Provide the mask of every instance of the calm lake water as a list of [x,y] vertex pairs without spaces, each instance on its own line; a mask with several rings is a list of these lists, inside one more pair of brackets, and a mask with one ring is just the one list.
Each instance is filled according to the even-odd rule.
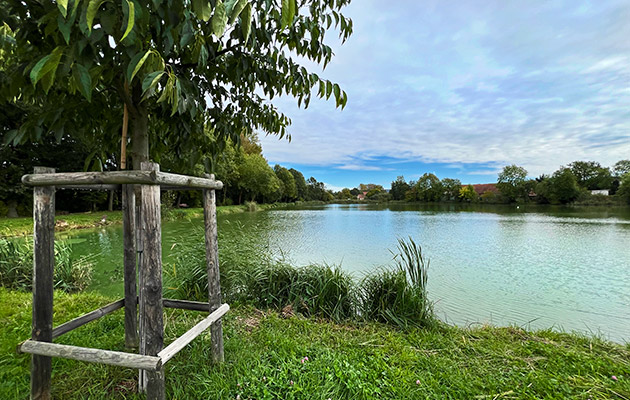
[[[219,230],[228,236],[239,235],[269,248],[277,255],[287,258],[295,265],[314,263],[336,264],[360,278],[363,274],[381,266],[390,264],[398,237],[413,237],[430,260],[429,295],[438,316],[447,322],[462,325],[482,323],[575,331],[597,334],[618,342],[630,342],[630,209],[572,208],[529,206],[414,206],[329,205],[320,207],[274,210],[266,212],[234,214],[219,217]],[[79,232],[68,237],[73,243],[77,254],[100,253],[93,289],[112,295],[122,292],[122,229],[118,226]],[[166,222],[163,227],[164,257],[168,261],[171,246],[184,240],[203,240],[193,233],[201,220]]]

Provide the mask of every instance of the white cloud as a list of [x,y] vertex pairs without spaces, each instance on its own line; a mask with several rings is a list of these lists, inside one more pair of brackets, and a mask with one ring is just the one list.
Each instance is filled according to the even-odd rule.
[[630,26],[622,16],[630,14],[630,3],[602,0],[586,8],[572,2],[556,3],[508,4],[487,2],[481,4],[401,1],[392,3],[384,13],[378,0],[363,0],[349,6],[346,14],[354,19],[355,32],[346,45],[334,48],[336,56],[323,76],[340,83],[349,95],[347,108],[341,113],[331,102],[313,101],[309,110],[298,110],[293,101],[284,97],[276,104],[293,119],[292,144],[269,137],[262,139],[265,155],[273,162],[331,166],[347,170],[378,170],[384,167],[369,160],[366,155],[385,157],[407,161],[502,165],[514,163],[522,165],[533,175],[552,172],[561,165],[580,159],[594,160],[610,165],[620,159],[630,158],[630,120],[627,113],[630,100]]

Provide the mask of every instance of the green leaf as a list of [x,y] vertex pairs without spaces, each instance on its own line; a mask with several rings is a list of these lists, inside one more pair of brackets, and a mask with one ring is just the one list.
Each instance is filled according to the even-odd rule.
[[84,97],[90,102],[91,100],[92,83],[92,79],[87,68],[81,64],[75,63],[72,69],[72,75],[74,79],[77,86]]
[[164,88],[160,97],[158,98],[157,103],[160,103],[165,101],[170,97],[172,96],[173,82],[174,75],[170,74],[167,83]]
[[57,5],[60,11],[64,18],[66,18],[67,14],[67,12],[68,0],[57,0]]
[[328,99],[330,96],[332,92],[333,87],[332,82],[328,81],[326,83],[326,98]]
[[286,27],[290,24],[292,18],[290,16],[290,6],[291,0],[282,0],[281,9],[281,28],[285,28]]
[[230,17],[229,19],[229,23],[230,25],[234,23],[236,19],[241,13],[248,4],[248,0],[237,0],[236,4],[233,7],[229,13]]
[[285,28],[291,25],[296,15],[297,7],[296,0],[282,0],[281,13],[281,28]]
[[44,57],[39,61],[37,63],[33,68],[30,73],[30,78],[34,87],[43,75],[42,71],[44,67],[51,57],[51,55],[48,55]]
[[71,32],[72,22],[67,23],[61,15],[59,15],[57,20],[58,24],[59,31],[61,32],[66,44],[69,44],[70,36]]
[[33,68],[30,73],[30,78],[34,87],[38,82],[45,77],[47,77],[44,87],[47,92],[54,80],[54,75],[63,53],[63,47],[59,46],[53,50],[51,54],[42,58]]
[[126,0],[128,7],[128,17],[127,26],[125,31],[120,41],[123,41],[131,31],[133,29],[135,17],[135,13],[134,9],[135,9],[134,3],[129,1],[130,0]]
[[212,31],[215,36],[219,37],[223,35],[227,22],[227,17],[225,7],[222,0],[217,0],[217,1],[212,19]]
[[94,19],[100,7],[106,0],[90,0],[87,7],[86,19],[88,31],[91,32],[91,31],[93,24]]
[[333,90],[337,104],[340,104],[340,89],[339,85],[335,83],[333,86]]
[[172,105],[172,109],[171,116],[172,116],[177,112],[179,103],[179,99],[181,92],[181,86],[178,81],[176,77],[174,77],[174,81],[171,101]]
[[210,19],[212,9],[210,4],[208,0],[192,0],[192,4],[193,12],[196,14],[197,18],[206,22]]
[[249,2],[244,9],[241,14],[241,26],[242,32],[244,39],[244,43],[247,43],[249,36],[251,32],[252,14],[252,6]]
[[147,50],[144,54],[140,53],[136,54],[130,63],[127,70],[127,74],[128,82],[131,83],[136,74],[139,72],[144,63],[151,53],[151,50]]
[[156,71],[146,75],[142,83],[143,96],[148,90],[156,86],[162,76],[166,72],[162,71]]

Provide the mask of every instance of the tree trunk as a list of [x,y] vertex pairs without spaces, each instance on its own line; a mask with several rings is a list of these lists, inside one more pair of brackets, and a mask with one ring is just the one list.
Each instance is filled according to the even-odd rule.
[[129,120],[131,135],[131,141],[132,151],[131,149],[132,165],[134,170],[140,170],[141,163],[149,160],[149,144],[148,121],[148,111],[146,105],[140,102],[140,94],[138,90],[134,90],[133,97],[135,104],[133,111],[129,113]]
[[10,218],[15,218],[19,217],[17,210],[17,201],[15,200],[9,200],[7,205],[8,209],[7,217]]
[[109,192],[108,201],[108,211],[113,211],[113,204],[114,194],[114,190],[110,190]]

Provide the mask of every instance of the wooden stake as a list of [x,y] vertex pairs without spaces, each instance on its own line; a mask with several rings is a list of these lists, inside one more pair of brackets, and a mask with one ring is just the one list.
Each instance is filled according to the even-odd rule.
[[139,341],[138,342],[137,309],[137,270],[136,265],[137,261],[136,246],[136,227],[135,198],[134,185],[123,185],[122,201],[123,221],[123,244],[124,284],[125,306],[125,347],[132,348],[138,347]]
[[[216,199],[215,190],[203,190],[203,197],[204,216],[205,230],[206,260],[207,269],[210,312],[213,312],[221,306],[220,270],[219,272],[218,248],[217,222],[216,213]],[[222,322],[220,319],[211,325],[212,361],[215,363],[224,362],[224,351],[222,331]],[[214,180],[214,175],[208,175],[208,179]]]
[[[33,210],[34,228],[34,256],[33,285],[32,333],[31,337],[33,341],[52,342],[53,324],[53,289],[54,249],[55,201],[55,190],[54,186],[34,188]],[[50,356],[33,355],[31,365],[31,399],[50,399],[52,363]],[[54,173],[54,168],[35,167],[34,174],[49,173]]]
[[[141,194],[142,247],[143,246],[140,268],[142,272],[141,293],[140,299],[142,303],[141,312],[142,329],[141,334],[144,340],[144,350],[142,354],[156,356],[163,348],[163,313],[162,290],[161,233],[160,198],[160,190],[158,186],[152,185],[141,185]],[[164,376],[163,371],[145,372],[147,398],[161,400],[165,399]],[[143,171],[159,171],[159,164],[144,162],[140,165]]]

